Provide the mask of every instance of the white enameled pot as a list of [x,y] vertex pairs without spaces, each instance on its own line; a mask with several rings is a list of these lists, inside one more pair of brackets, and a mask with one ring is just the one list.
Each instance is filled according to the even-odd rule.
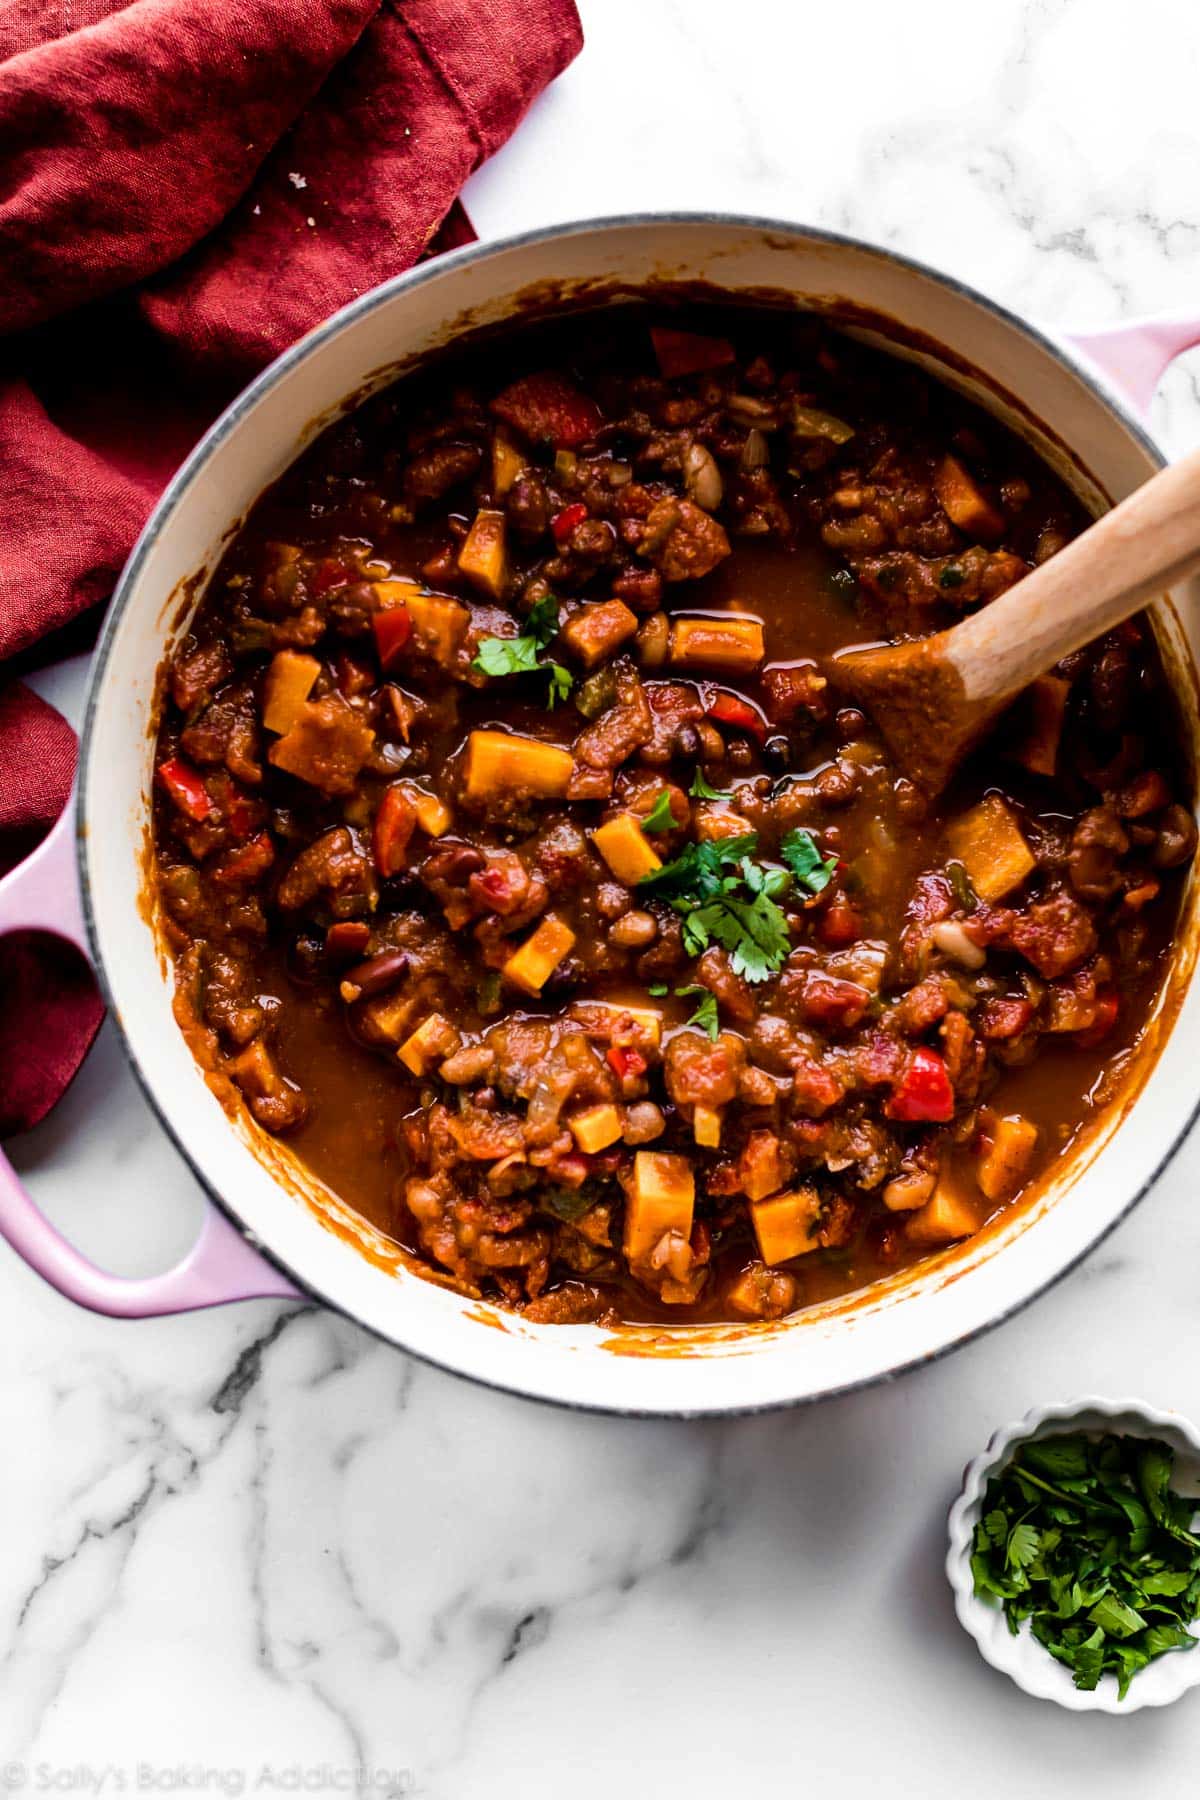
[[[332,1230],[328,1198],[279,1146],[225,1115],[172,1019],[170,981],[143,897],[157,675],[231,532],[255,499],[326,422],[416,358],[465,331],[527,312],[531,301],[613,300],[640,288],[702,283],[731,297],[787,296],[796,306],[832,311],[854,330],[924,364],[1020,431],[1095,510],[1141,484],[1163,460],[1137,415],[1171,355],[1200,338],[1196,320],[1155,320],[1069,344],[1054,340],[957,283],[884,250],[788,223],[698,215],[617,219],[559,227],[450,254],[361,297],[281,357],[231,406],[194,452],[160,501],[122,576],[97,655],[84,730],[76,811],[0,889],[0,931],[40,925],[85,945],[96,964],[131,1061],[163,1123],[216,1202],[193,1253],[166,1276],[127,1283],[97,1271],[49,1228],[0,1157],[0,1232],[47,1278],[78,1302],[118,1316],[146,1316],[258,1295],[303,1292],[340,1309],[383,1337],[449,1370],[514,1392],[589,1409],[693,1416],[764,1408],[832,1394],[921,1363],[1007,1317],[1081,1259],[1146,1192],[1193,1122],[1200,1085],[1194,1050],[1200,999],[1193,977],[1196,895],[1190,884],[1176,954],[1173,1005],[1161,1011],[1161,1048],[1141,1087],[1072,1158],[1064,1159],[1037,1201],[987,1233],[845,1303],[825,1305],[772,1326],[626,1331],[531,1324],[420,1279],[377,1242],[359,1246],[344,1219]],[[1181,592],[1157,609],[1157,626],[1194,740],[1200,614]]]

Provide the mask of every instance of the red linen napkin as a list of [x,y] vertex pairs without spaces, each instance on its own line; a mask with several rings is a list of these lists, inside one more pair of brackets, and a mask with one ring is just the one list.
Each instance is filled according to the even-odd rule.
[[[455,197],[465,180],[510,134],[535,96],[578,54],[582,36],[571,0],[118,0],[0,0],[0,818],[0,874],[27,853],[60,811],[72,781],[76,744],[64,720],[3,671],[7,660],[105,598],[157,494],[201,429],[251,374],[324,316],[432,250],[472,235]],[[0,1135],[33,1125],[55,1102],[81,1062],[101,1019],[100,1001],[69,955],[11,939],[0,943]]]

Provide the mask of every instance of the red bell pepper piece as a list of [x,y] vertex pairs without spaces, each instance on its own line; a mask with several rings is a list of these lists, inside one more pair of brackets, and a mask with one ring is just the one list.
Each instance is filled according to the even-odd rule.
[[196,770],[179,758],[171,758],[159,765],[156,772],[160,783],[178,809],[190,820],[197,823],[204,821],[213,811],[213,801],[202,779]]
[[1097,997],[1095,1017],[1091,1025],[1073,1034],[1073,1041],[1082,1048],[1089,1049],[1099,1044],[1109,1033],[1116,1023],[1119,1012],[1119,998],[1114,990],[1103,990]]
[[595,403],[557,373],[539,372],[517,379],[492,401],[492,411],[533,442],[548,440],[558,446],[574,448],[592,436],[603,422],[603,416]]
[[556,542],[560,545],[565,544],[577,526],[589,516],[587,506],[582,502],[575,502],[561,509],[551,520],[551,530]]
[[231,836],[239,840],[244,840],[249,837],[260,817],[260,810],[254,801],[239,791],[235,791],[229,801],[226,811],[226,819]]
[[717,368],[735,362],[735,353],[732,345],[727,339],[663,327],[651,327],[650,336],[661,373],[667,379]]
[[375,612],[372,621],[377,649],[382,670],[388,671],[394,666],[412,636],[413,630],[412,620],[407,608],[402,603]]
[[377,870],[382,877],[387,878],[396,875],[404,868],[406,852],[416,824],[416,812],[413,803],[399,786],[393,785],[386,790],[376,811],[372,831],[373,856]]
[[899,1121],[912,1122],[945,1122],[953,1118],[954,1092],[944,1060],[938,1051],[922,1046],[914,1050],[898,1083],[885,1107],[888,1116]]
[[606,1059],[620,1080],[639,1077],[644,1074],[648,1066],[646,1058],[637,1050],[631,1047],[614,1045],[606,1053]]
[[757,708],[740,696],[723,691],[718,694],[708,709],[708,717],[720,724],[724,724],[745,731],[756,738],[760,743],[765,741],[768,731],[767,722]]

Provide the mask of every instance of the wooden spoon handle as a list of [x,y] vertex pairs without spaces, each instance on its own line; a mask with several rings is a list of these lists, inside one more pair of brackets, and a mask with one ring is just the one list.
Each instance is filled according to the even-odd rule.
[[1126,617],[1200,566],[1200,455],[1199,451],[1164,469],[1006,593],[942,636],[942,655],[957,668],[968,701],[999,701],[1017,692],[1063,657]]

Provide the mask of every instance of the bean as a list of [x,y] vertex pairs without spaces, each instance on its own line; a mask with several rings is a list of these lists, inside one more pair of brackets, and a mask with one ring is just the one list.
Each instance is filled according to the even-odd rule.
[[642,949],[654,942],[658,934],[658,922],[650,912],[639,910],[633,910],[618,918],[610,929],[609,936],[611,942],[621,948],[630,949]]
[[347,972],[344,984],[356,988],[358,999],[376,995],[395,985],[407,971],[409,964],[409,955],[402,951],[384,951],[356,965]]
[[644,1101],[634,1103],[626,1108],[622,1139],[628,1145],[636,1145],[652,1141],[660,1136],[665,1129],[665,1119],[662,1111],[654,1102]]

